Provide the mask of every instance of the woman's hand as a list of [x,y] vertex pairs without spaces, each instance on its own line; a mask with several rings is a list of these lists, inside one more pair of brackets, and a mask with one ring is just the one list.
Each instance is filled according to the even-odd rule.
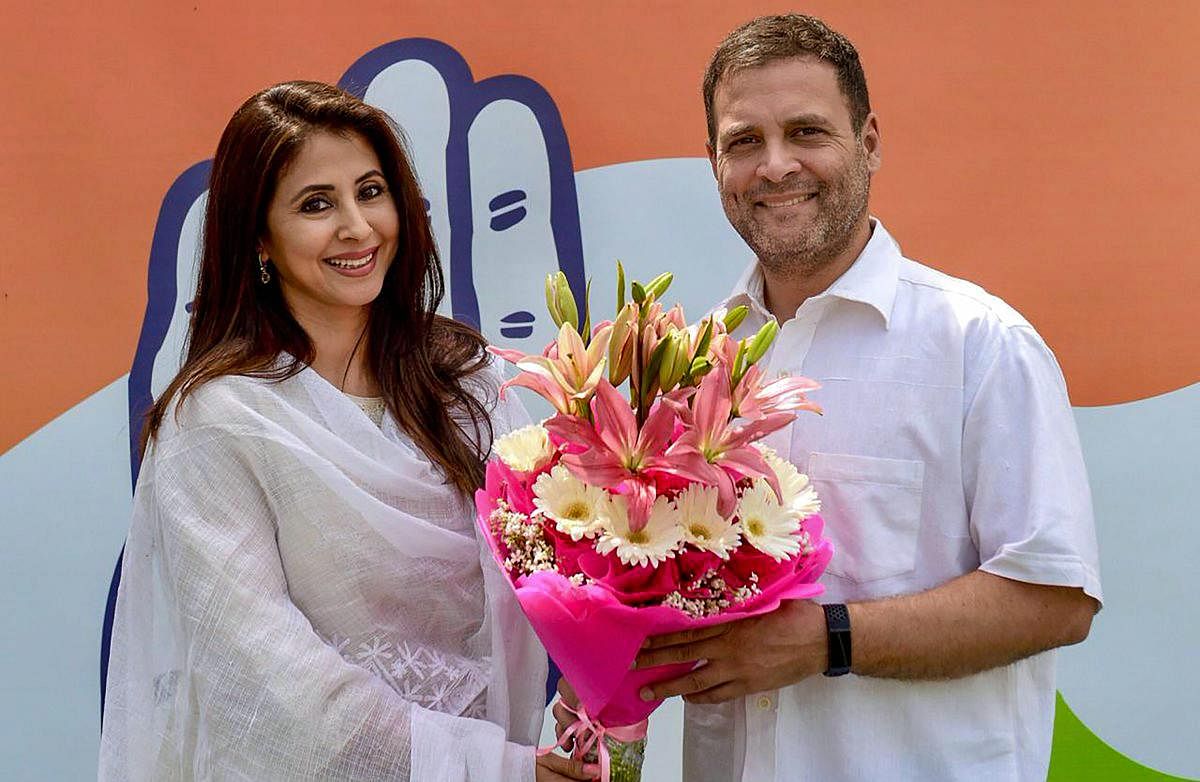
[[600,770],[599,766],[595,764],[586,764],[581,760],[568,758],[555,754],[550,754],[537,757],[536,762],[536,782],[562,782],[566,780],[593,780],[599,778]]
[[[560,699],[553,705],[552,712],[556,721],[555,731],[556,739],[561,739],[563,732],[577,720],[576,716],[567,710],[566,705],[577,710],[579,706],[579,698],[565,677],[560,677],[557,688]],[[572,737],[562,746],[565,751],[570,752],[573,748],[574,742]]]

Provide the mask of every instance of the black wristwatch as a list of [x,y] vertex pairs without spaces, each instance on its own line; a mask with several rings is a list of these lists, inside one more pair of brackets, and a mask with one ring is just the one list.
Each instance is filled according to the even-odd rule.
[[823,675],[831,677],[843,675],[849,673],[851,668],[851,631],[849,614],[845,605],[837,603],[823,605],[827,628],[828,650],[829,665]]

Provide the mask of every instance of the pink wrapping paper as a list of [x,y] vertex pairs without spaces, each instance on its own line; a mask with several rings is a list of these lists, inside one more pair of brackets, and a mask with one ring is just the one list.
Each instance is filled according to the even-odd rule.
[[[695,619],[669,605],[636,607],[623,604],[612,591],[596,583],[578,587],[557,572],[541,571],[510,581],[523,610],[548,653],[577,692],[586,711],[604,725],[612,727],[630,725],[647,718],[662,701],[642,701],[638,691],[647,684],[674,678],[690,670],[688,663],[641,670],[629,669],[647,636],[709,626],[773,611],[782,600],[814,598],[825,590],[817,581],[832,555],[832,545],[821,537],[823,522],[818,514],[804,519],[804,527],[814,542],[814,552],[781,564],[757,596],[718,615]],[[498,565],[504,570],[503,559],[486,522],[499,497],[508,493],[493,470],[490,464],[488,487],[476,493],[478,520]]]

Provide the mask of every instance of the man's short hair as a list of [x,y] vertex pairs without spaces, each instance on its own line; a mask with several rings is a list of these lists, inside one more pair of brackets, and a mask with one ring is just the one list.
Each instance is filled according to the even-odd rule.
[[847,101],[854,133],[860,133],[864,123],[871,110],[865,76],[855,47],[845,36],[831,29],[822,21],[814,17],[792,13],[758,17],[738,27],[726,36],[714,53],[704,74],[703,89],[709,143],[715,146],[716,130],[713,104],[715,91],[720,81],[738,70],[762,66],[774,61],[796,57],[814,57],[829,63],[836,69],[839,86]]

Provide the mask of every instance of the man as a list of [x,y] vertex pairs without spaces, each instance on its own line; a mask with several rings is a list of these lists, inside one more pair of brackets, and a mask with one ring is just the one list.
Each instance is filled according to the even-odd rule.
[[653,638],[638,659],[638,667],[703,660],[690,674],[642,693],[644,697],[686,697],[685,780],[1041,780],[1047,775],[1054,707],[1054,654],[1048,650],[1085,639],[1101,598],[1095,537],[1083,460],[1062,375],[1050,351],[1022,316],[980,288],[905,259],[881,223],[867,214],[870,179],[881,165],[881,139],[857,53],[848,40],[811,16],[761,17],[732,32],[718,48],[704,77],[708,152],[726,215],[757,257],[724,305],[748,304],[752,312],[737,335],[751,334],[772,317],[782,328],[763,366],[768,375],[801,374],[822,382],[823,417],[805,416],[769,442],[813,479],[823,498],[827,533],[836,547],[821,602],[790,601],[771,614],[704,630]]

